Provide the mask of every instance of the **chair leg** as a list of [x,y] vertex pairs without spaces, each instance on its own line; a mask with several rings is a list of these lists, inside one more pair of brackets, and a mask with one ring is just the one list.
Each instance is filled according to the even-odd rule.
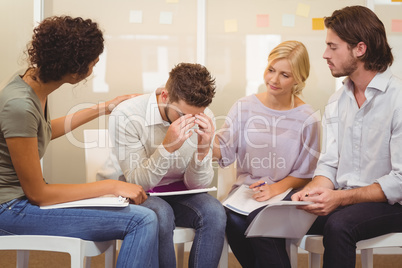
[[290,263],[292,268],[297,268],[298,256],[298,245],[297,247],[298,240],[294,239],[286,239],[286,248],[290,261]]
[[309,268],[319,268],[321,264],[321,255],[316,253],[311,253],[310,251],[308,258]]
[[373,268],[373,249],[371,248],[367,249],[362,249],[361,252],[361,256],[362,268]]
[[16,268],[28,268],[29,260],[29,250],[17,250],[17,261]]
[[116,249],[117,241],[105,251],[105,268],[115,268],[116,264]]
[[184,243],[177,243],[179,244],[175,244],[176,248],[176,253],[177,259],[176,257],[177,268],[183,268],[184,266]]
[[227,239],[225,234],[223,247],[221,256],[218,267],[221,268],[228,268],[228,256],[229,248]]
[[[74,252],[70,252],[71,264],[71,268],[84,268],[84,260],[86,263],[85,257],[81,252],[81,250],[78,250]],[[89,267],[90,265],[90,258],[86,258],[89,259]]]
[[[83,267],[87,268],[90,268],[91,266],[91,257],[84,257],[85,261],[85,266]],[[106,264],[105,262],[105,267],[107,267]]]

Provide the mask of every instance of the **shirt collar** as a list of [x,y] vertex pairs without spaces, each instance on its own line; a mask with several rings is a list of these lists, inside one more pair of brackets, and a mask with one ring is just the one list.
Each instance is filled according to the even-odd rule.
[[170,125],[168,122],[164,121],[160,113],[158,104],[157,102],[156,91],[152,92],[151,94],[147,104],[145,118],[145,126],[149,126],[161,124],[165,126],[169,126]]
[[[392,75],[390,68],[386,68],[388,69],[381,73],[379,71],[370,82],[367,87],[368,88],[375,89],[380,91],[385,92],[386,89],[390,78]],[[353,89],[352,82],[349,77],[348,77],[343,80],[343,84],[346,88],[347,91],[353,92]]]

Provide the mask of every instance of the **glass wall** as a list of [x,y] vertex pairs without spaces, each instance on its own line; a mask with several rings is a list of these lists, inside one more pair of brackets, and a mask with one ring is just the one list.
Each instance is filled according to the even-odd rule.
[[[105,50],[91,77],[78,85],[65,85],[49,97],[49,105],[52,118],[63,116],[70,112],[110,99],[118,95],[130,93],[146,93],[165,83],[170,69],[180,62],[200,62],[205,64],[217,80],[217,94],[210,107],[218,118],[218,128],[222,125],[223,119],[235,101],[244,96],[264,91],[263,75],[269,51],[282,40],[299,40],[305,44],[310,54],[311,70],[302,98],[309,103],[321,114],[329,97],[337,89],[337,82],[331,75],[322,57],[325,47],[325,31],[322,18],[330,15],[334,10],[350,5],[367,5],[377,13],[386,27],[395,58],[392,68],[395,74],[402,74],[402,24],[400,16],[402,12],[402,3],[389,0],[280,0],[117,0],[113,1],[107,0],[43,0],[45,9],[45,17],[56,15],[82,16],[97,21],[104,32],[105,40]],[[0,82],[23,66],[23,51],[32,34],[33,20],[33,0],[0,0],[1,46]],[[46,179],[51,182],[79,183],[85,181],[84,149],[82,145],[84,128],[107,128],[107,118],[103,117],[75,130],[71,135],[52,141],[44,160],[44,171]]]

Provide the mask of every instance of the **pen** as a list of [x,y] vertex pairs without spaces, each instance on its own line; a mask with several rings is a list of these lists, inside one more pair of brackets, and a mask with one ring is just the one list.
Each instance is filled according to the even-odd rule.
[[266,182],[262,182],[264,183],[261,183],[258,185],[253,188],[255,188],[260,187],[266,184]]

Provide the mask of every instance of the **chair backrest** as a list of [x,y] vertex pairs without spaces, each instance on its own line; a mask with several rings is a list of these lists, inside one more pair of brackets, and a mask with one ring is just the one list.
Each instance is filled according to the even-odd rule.
[[236,181],[237,177],[236,168],[236,163],[233,163],[227,167],[223,168],[218,167],[218,171],[217,190],[218,188],[217,195],[217,199],[222,202],[228,195],[229,191],[231,190],[233,185]]
[[84,132],[85,156],[86,170],[86,182],[96,182],[96,175],[98,171],[107,160],[109,156],[110,141],[107,129],[85,129]]

